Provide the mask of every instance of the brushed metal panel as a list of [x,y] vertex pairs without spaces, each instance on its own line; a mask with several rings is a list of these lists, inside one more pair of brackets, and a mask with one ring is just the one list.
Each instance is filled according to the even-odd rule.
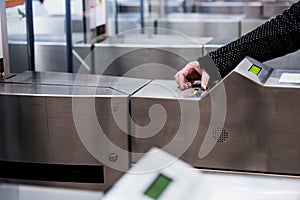
[[[118,82],[121,79],[117,77],[106,77],[105,80],[106,87],[101,87],[93,86],[83,85],[87,79],[83,78],[81,84],[77,85],[74,81],[74,76],[66,73],[61,74],[52,72],[24,72],[20,77],[16,76],[14,81],[3,83],[0,84],[0,102],[8,106],[3,109],[3,114],[0,118],[0,124],[3,130],[0,135],[0,159],[4,161],[12,161],[67,165],[103,165],[104,169],[104,184],[95,184],[75,183],[73,187],[78,188],[88,188],[90,187],[104,190],[111,186],[129,168],[128,137],[129,128],[128,125],[128,95],[112,88],[110,84]],[[133,78],[130,82],[125,84],[125,90],[133,92],[138,88],[150,81],[138,79],[136,86]],[[30,181],[25,182],[27,183],[45,185],[45,184],[72,187],[70,183],[60,184],[54,182]],[[115,160],[109,160],[110,153],[117,155]],[[83,77],[91,78],[97,75],[90,75],[82,74]],[[97,129],[98,122],[104,133]],[[134,86],[126,88],[126,84]],[[57,84],[54,80],[58,80]],[[96,126],[93,122],[97,122]]]
[[[158,48],[145,48],[123,47],[110,47],[100,48],[96,47],[95,52],[97,55],[101,55],[104,57],[95,56],[96,74],[101,74],[117,76],[125,76],[129,77],[150,79],[153,78],[172,79],[176,71],[182,68],[188,61],[188,60],[180,55],[176,54],[173,50],[169,51],[168,49]],[[191,50],[189,51],[195,52],[199,52],[199,50]]]
[[0,84],[0,94],[3,95],[10,95],[14,93],[19,93],[23,91],[28,87],[29,87],[28,85],[12,84],[6,84],[2,82]]
[[[109,16],[108,20],[109,34],[110,36],[114,36],[116,33],[116,24],[117,24],[118,28],[118,34],[122,34],[127,31],[139,31],[137,32],[141,33],[141,27],[140,16],[139,12],[132,13],[122,12],[120,13],[118,13],[118,15],[117,19],[116,18],[115,16]],[[147,27],[154,27],[154,19],[148,18],[145,17],[144,22],[144,26]],[[154,34],[153,29],[145,29],[145,33],[152,34]],[[117,21],[118,22],[116,23],[116,19]]]
[[0,102],[4,105],[0,119],[0,123],[2,128],[0,141],[1,143],[1,160],[19,161],[38,162],[49,162],[53,161],[52,150],[49,140],[49,136],[47,128],[47,120],[46,101],[44,97],[15,96],[13,95],[1,95]]
[[[76,73],[81,73],[94,74],[94,68],[93,57],[94,55],[92,49],[92,45],[90,44],[76,43],[78,44],[73,44],[73,72]],[[89,68],[90,69],[86,69],[85,66],[86,64]]]
[[[300,84],[298,79],[297,79],[299,76],[299,70],[278,69],[277,69],[274,69],[270,77],[266,83],[265,82],[265,86],[270,87],[276,87],[293,88],[299,88]],[[287,76],[291,76],[295,78],[283,78]]]
[[[65,72],[67,71],[66,62],[66,45],[64,41],[61,41],[61,37],[55,38],[57,37],[50,35],[52,36],[48,36],[48,42],[35,42],[35,53],[36,71],[48,71]],[[20,73],[28,70],[27,44],[22,40],[10,40],[9,43],[9,48],[11,60],[11,71],[14,73]],[[77,55],[75,56],[73,53],[73,71],[78,72],[81,66],[81,73],[92,73],[94,69],[92,58],[93,58],[90,44],[74,44],[73,49]],[[91,70],[84,70],[83,65],[88,65]],[[41,40],[43,41],[43,37]]]
[[274,2],[270,1],[270,2],[267,1],[263,3],[263,15],[266,17],[273,17],[280,14],[285,10],[288,9],[293,2],[285,1],[280,1]]
[[[164,4],[162,5],[160,5],[160,2],[154,1],[149,1],[149,5],[148,7],[149,11],[151,8],[151,13],[156,13],[160,12],[161,7],[160,6],[163,6],[163,9],[165,13],[177,12],[181,12],[182,10],[182,3],[178,1],[172,1],[164,2]],[[140,9],[140,2],[138,1],[122,1],[118,2],[118,11],[121,13],[126,13],[130,12],[139,13]],[[146,12],[148,12],[147,10]]]
[[266,18],[259,17],[255,18],[248,18],[242,19],[241,24],[241,35],[244,35],[258,27],[264,23],[269,19]]
[[162,18],[157,20],[157,26],[160,28],[164,28],[177,31],[180,33],[190,36],[204,37],[225,38],[237,38],[241,36],[240,29],[241,21],[244,17],[244,15],[227,15],[209,14],[187,13],[176,13],[172,14],[169,14],[166,18]]
[[[299,111],[299,107],[296,102],[299,101],[299,89],[283,88],[269,88],[256,86],[250,81],[245,81],[242,77],[236,76],[232,76],[232,84],[226,90],[228,98],[234,93],[240,94],[236,103],[242,106],[231,107],[232,112],[231,116],[233,116],[237,113],[245,113],[242,118],[244,122],[240,122],[239,128],[232,126],[232,132],[241,132],[248,129],[248,135],[252,135],[253,142],[251,147],[249,146],[250,149],[256,149],[257,153],[253,160],[252,164],[254,167],[256,162],[257,168],[253,168],[253,170],[260,170],[268,172],[282,173],[299,174],[298,167],[295,166],[300,164],[296,159],[300,149],[296,146],[300,139],[298,136],[297,131],[300,127],[296,116]],[[237,124],[239,120],[228,119],[228,124],[234,122]],[[237,83],[241,83],[243,80],[243,90],[238,88]],[[238,107],[244,107],[243,111]]]
[[265,64],[273,67],[277,69],[293,69],[298,70],[300,69],[299,60],[300,54],[300,50],[297,51],[293,53],[288,54],[284,56],[273,59],[265,62]]
[[36,71],[50,71],[65,72],[67,71],[66,62],[66,44],[62,43],[36,43],[35,46],[35,57]]
[[25,71],[22,73],[20,73],[13,77],[4,81],[7,83],[17,83],[30,84],[41,85],[72,86],[79,86],[94,87],[98,86],[98,83],[101,77],[100,76],[85,74],[68,73],[58,72],[41,72]]
[[204,13],[208,13],[229,14],[244,14],[248,17],[257,17],[262,16],[263,8],[263,4],[260,2],[241,2],[227,1],[219,2],[216,1],[212,2],[197,2],[193,3],[192,8],[194,12]]
[[109,39],[100,44],[95,44],[95,64],[96,68],[95,70],[96,74],[101,74],[130,77],[151,79],[155,78],[168,79],[173,79],[173,75],[180,69],[190,60],[194,60],[203,54],[202,51],[203,44],[211,40],[211,38],[190,38],[180,35],[137,35],[139,34],[129,35],[126,34],[122,36]]
[[[195,120],[199,120],[199,127],[195,138],[193,142],[180,158],[186,161],[196,167],[231,170],[269,173],[288,174],[298,175],[300,173],[299,166],[300,162],[298,158],[300,151],[299,145],[300,139],[298,132],[300,125],[298,117],[300,96],[300,92],[299,88],[292,88],[264,87],[234,72],[223,80],[226,91],[227,103],[225,125],[211,132],[207,132],[208,136],[216,140],[216,144],[207,156],[203,158],[199,158],[199,150],[204,140],[212,114],[211,108],[212,104],[212,99],[211,94],[206,95],[198,101],[200,112],[200,119],[193,119],[181,113],[180,108],[179,99],[173,98],[165,98],[162,96],[152,97],[140,95],[131,97],[132,117],[134,122],[140,126],[147,126],[151,121],[149,115],[149,110],[151,106],[158,104],[164,107],[167,117],[163,127],[158,133],[152,136],[153,132],[147,134],[152,137],[141,138],[138,131],[133,130],[133,136],[132,145],[133,152],[145,152],[153,146],[164,147],[175,138],[179,140],[183,138],[177,138],[176,133],[183,117],[185,121],[191,123]],[[175,148],[169,149],[170,153],[176,154],[179,150]],[[222,137],[214,137],[215,132],[220,132]],[[190,129],[186,127],[185,131],[187,135],[191,133]],[[134,163],[140,157],[134,157],[133,159]],[[225,117],[217,115],[217,118]],[[189,101],[189,98],[182,100]],[[218,85],[214,90],[221,86]]]
[[[47,116],[51,143],[53,148],[53,153],[55,161],[59,163],[73,163],[82,164],[86,163],[93,164],[99,163],[87,150],[82,143],[75,123],[83,123],[85,122],[75,121],[73,116],[72,99],[70,98],[55,98],[47,98],[47,107],[48,111]],[[110,140],[112,142],[122,149],[126,150],[128,149],[127,136],[118,126],[114,121],[110,110],[111,108],[111,98],[96,98],[95,103],[98,121],[104,132]],[[78,101],[84,105],[91,103],[91,98],[79,98]],[[105,141],[94,141],[96,145],[109,147],[109,144],[104,144]],[[127,107],[123,104],[127,103],[127,98],[125,97],[122,104],[119,106]],[[122,113],[124,121],[126,122],[127,113]],[[79,113],[82,115],[87,115],[86,118],[93,117],[87,113]],[[96,134],[99,130],[95,129],[94,131]],[[85,126],[84,123],[78,126]]]
[[9,47],[10,63],[11,74],[12,73],[20,73],[24,71],[28,70],[29,66],[28,67],[28,62],[27,43],[25,42],[10,42],[8,43]]
[[[124,77],[111,76],[99,75],[95,75],[75,73],[49,72],[38,72],[26,71],[4,81],[7,83],[13,83],[34,84],[40,86],[32,86],[32,91],[28,91],[29,93],[40,94],[57,94],[74,95],[78,94],[78,90],[80,90],[82,95],[86,94],[90,94],[99,95],[97,94],[108,95],[117,94],[121,92],[125,94],[132,94],[139,89],[151,81],[148,79],[143,79]],[[116,90],[120,92],[113,92],[103,88],[110,88]],[[85,91],[82,87],[86,87]],[[93,93],[85,93],[89,91]],[[5,84],[6,88],[9,86]],[[54,90],[57,89],[57,91]]]

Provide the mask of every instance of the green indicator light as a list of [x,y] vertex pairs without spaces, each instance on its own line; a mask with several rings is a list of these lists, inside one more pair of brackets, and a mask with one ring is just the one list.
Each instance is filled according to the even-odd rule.
[[255,65],[252,65],[249,69],[248,71],[256,75],[258,75],[262,69],[262,68],[259,67]]
[[147,196],[153,199],[154,200],[158,200],[158,199],[168,186],[172,181],[171,179],[161,174],[158,175],[158,176],[152,183],[144,193]]

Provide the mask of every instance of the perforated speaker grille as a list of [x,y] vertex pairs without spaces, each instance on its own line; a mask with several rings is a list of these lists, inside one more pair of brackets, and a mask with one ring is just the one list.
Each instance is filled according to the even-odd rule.
[[214,130],[212,134],[213,138],[219,143],[221,143],[225,142],[228,138],[228,131],[223,128],[218,128]]

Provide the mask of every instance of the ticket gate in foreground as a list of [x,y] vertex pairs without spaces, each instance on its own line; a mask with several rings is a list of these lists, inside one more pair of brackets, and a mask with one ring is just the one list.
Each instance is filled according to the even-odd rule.
[[132,132],[133,136],[132,145],[133,162],[137,161],[143,153],[147,151],[153,146],[159,147],[179,157],[196,167],[203,168],[282,174],[300,175],[300,162],[299,158],[300,152],[300,122],[299,118],[300,108],[300,71],[273,69],[247,56],[236,68],[214,87],[204,91],[198,88],[190,88],[181,92],[174,81],[166,80],[155,80],[136,93],[131,98]]
[[300,179],[294,177],[278,176],[273,176],[257,174],[232,173],[216,171],[204,171],[194,170],[191,166],[175,157],[157,148],[152,148],[143,158],[139,160],[137,164],[132,167],[129,172],[124,175],[105,195],[102,200],[154,200],[180,200],[184,199],[189,200],[199,199],[208,200],[213,200],[226,199],[224,200],[255,199],[272,200],[277,199],[298,200],[300,196]]

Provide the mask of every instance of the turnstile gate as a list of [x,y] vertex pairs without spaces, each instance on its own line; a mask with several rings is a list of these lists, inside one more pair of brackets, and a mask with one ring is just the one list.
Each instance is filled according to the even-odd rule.
[[251,58],[247,57],[229,74],[213,88],[203,92],[198,88],[190,88],[181,92],[174,81],[164,80],[154,80],[131,97],[131,112],[134,123],[132,131],[133,137],[132,143],[133,161],[136,162],[141,153],[145,152],[153,146],[159,147],[181,158],[196,167],[203,168],[272,173],[299,175],[300,171],[300,162],[298,158],[300,154],[300,122],[299,118],[300,106],[300,71],[294,70],[285,70],[273,69]]

